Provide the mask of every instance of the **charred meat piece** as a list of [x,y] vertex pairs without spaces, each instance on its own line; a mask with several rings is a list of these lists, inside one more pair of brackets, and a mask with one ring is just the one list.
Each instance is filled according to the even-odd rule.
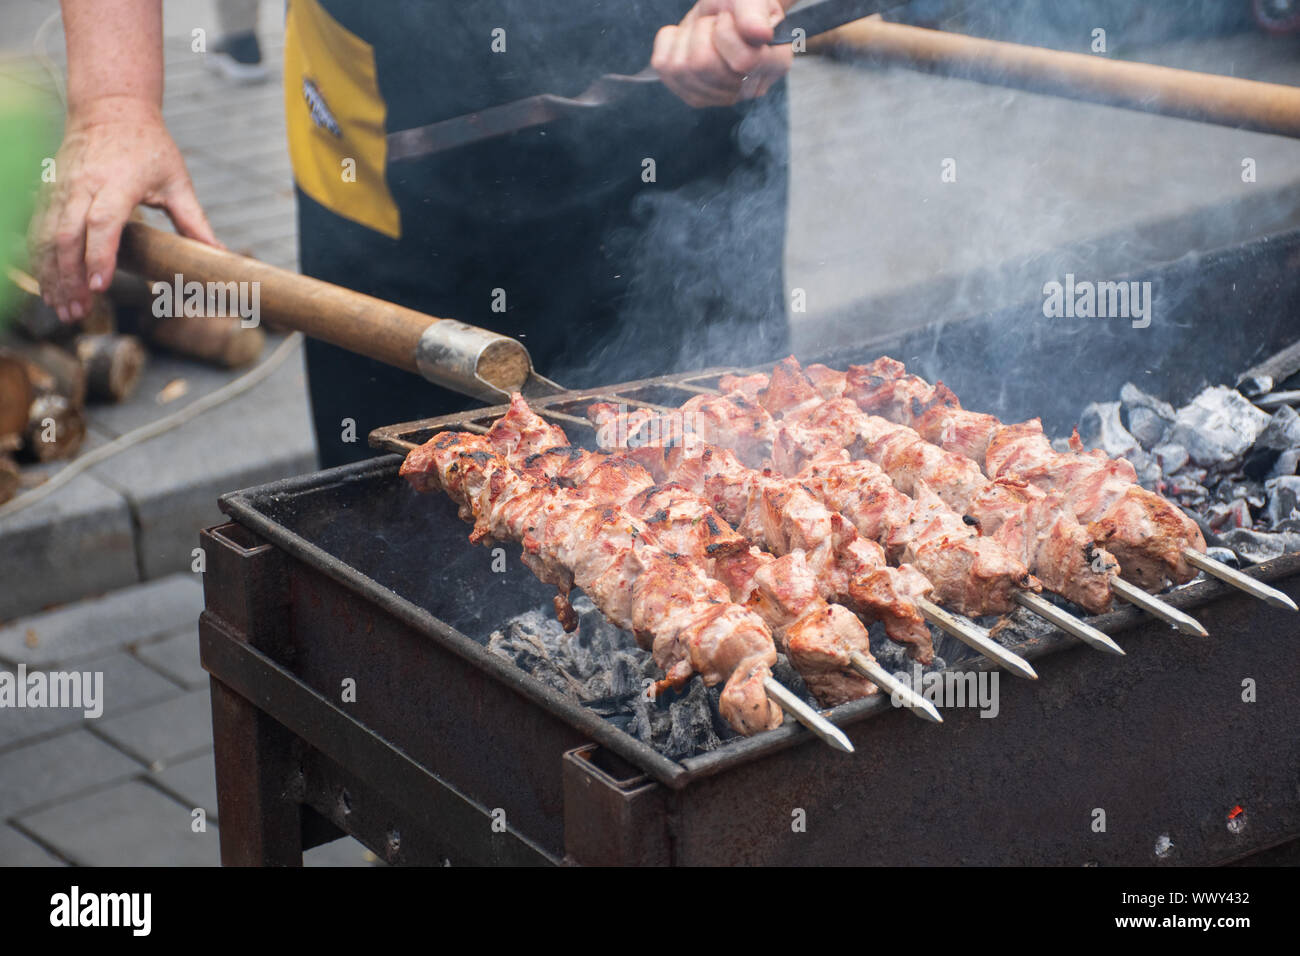
[[1125,458],[1113,459],[1098,451],[1085,452],[1074,434],[1069,454],[1054,450],[1037,419],[1006,426],[993,416],[964,410],[953,394],[940,383],[933,387],[890,358],[882,358],[866,366],[851,367],[846,375],[847,392],[861,408],[914,427],[929,441],[978,463],[989,478],[1022,480],[1050,494],[1059,495],[1093,539],[1117,557],[1124,577],[1149,590],[1158,590],[1170,582],[1183,583],[1199,573],[1184,558],[1184,548],[1205,553],[1205,539],[1196,523],[1172,503],[1138,485],[1136,471]]
[[822,706],[831,706],[875,692],[875,686],[852,669],[849,656],[855,651],[871,659],[868,633],[862,622],[845,608],[829,605],[821,595],[816,577],[800,549],[777,558],[756,548],[718,515],[706,500],[678,484],[657,485],[653,476],[630,459],[571,447],[563,430],[546,422],[517,394],[508,412],[489,429],[487,439],[512,464],[520,464],[526,474],[574,488],[595,503],[617,505],[644,522],[663,549],[693,560],[711,576],[727,585],[732,601],[758,612]]
[[592,502],[579,492],[527,477],[509,466],[484,436],[452,432],[441,434],[410,453],[400,472],[418,490],[441,487],[476,523],[470,540],[509,540],[523,543],[525,561],[539,578],[555,585],[562,595],[579,586],[615,625],[629,629],[665,672],[664,686],[681,686],[696,672],[709,687],[721,683],[720,713],[736,731],[748,735],[780,725],[783,712],[769,699],[763,684],[777,658],[769,628],[755,612],[731,602],[727,586],[708,577],[700,567],[661,548],[647,527],[622,509]]
[[[657,480],[676,482],[704,498],[726,521],[756,546],[780,555],[803,551],[827,600],[838,602],[883,622],[889,637],[908,646],[914,657],[926,664],[933,659],[932,638],[914,599],[931,593],[931,584],[911,565],[889,568],[882,547],[859,534],[850,521],[827,508],[798,481],[747,467],[732,450],[695,439],[668,447],[644,446],[626,451],[649,469]],[[603,437],[618,433],[611,420],[621,413],[615,405],[592,405],[587,412]],[[710,416],[713,437],[725,438],[728,433],[715,427],[721,416]],[[756,406],[743,406],[748,415]]]
[[[759,402],[783,417],[774,444],[779,464],[786,469],[836,446],[879,465],[902,494],[916,496],[930,490],[959,518],[970,519],[983,537],[991,538],[1049,588],[1096,614],[1110,609],[1110,578],[1119,563],[1097,545],[1095,537],[1072,517],[1064,499],[1017,478],[990,482],[975,462],[926,441],[912,428],[864,411],[852,398],[825,399],[804,373],[793,356],[777,364]],[[886,381],[881,375],[864,376],[851,373],[846,378],[847,395],[855,395],[855,381]],[[894,409],[911,400],[892,392],[885,404]],[[792,446],[798,450],[792,455],[782,451]]]

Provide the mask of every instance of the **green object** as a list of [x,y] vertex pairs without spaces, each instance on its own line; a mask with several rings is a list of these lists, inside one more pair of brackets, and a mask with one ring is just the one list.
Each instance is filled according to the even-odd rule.
[[42,181],[42,174],[49,165],[44,160],[53,156],[51,129],[47,116],[27,88],[6,77],[0,77],[0,330],[11,320],[16,289],[3,273],[4,268],[23,265],[26,231]]

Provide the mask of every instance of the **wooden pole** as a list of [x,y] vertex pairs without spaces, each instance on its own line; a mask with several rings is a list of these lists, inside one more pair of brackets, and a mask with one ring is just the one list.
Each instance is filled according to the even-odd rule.
[[867,58],[871,61],[904,66],[985,83],[1290,137],[1300,137],[1300,88],[1288,86],[971,37],[887,22],[874,17],[859,20],[809,40],[809,52]]
[[459,323],[439,318],[209,246],[132,221],[124,229],[118,263],[126,269],[153,281],[172,282],[178,274],[185,283],[257,283],[261,318],[458,389],[465,366],[493,386],[507,392],[522,388],[532,367],[524,345],[509,337],[471,330],[491,342],[471,354],[454,351],[432,355],[420,342],[428,329],[459,327]]

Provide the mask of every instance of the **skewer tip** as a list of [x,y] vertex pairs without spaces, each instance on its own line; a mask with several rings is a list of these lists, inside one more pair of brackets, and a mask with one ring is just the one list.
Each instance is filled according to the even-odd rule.
[[1013,599],[1026,609],[1097,650],[1119,656],[1126,656],[1126,652],[1108,635],[1056,606],[1050,601],[1038,594],[1028,591],[1016,591]]
[[764,686],[770,696],[797,720],[832,748],[850,754],[855,752],[853,745],[842,731],[774,678],[770,676],[764,678]]
[[914,599],[924,618],[990,660],[1005,668],[1009,673],[1035,681],[1039,677],[1033,667],[1019,655],[993,640],[985,630],[972,622],[950,612],[924,597]]
[[1208,637],[1209,633],[1196,619],[1119,577],[1114,577],[1111,582],[1111,589],[1114,594],[1145,611],[1164,620],[1183,633],[1199,637]]
[[1232,586],[1275,607],[1293,611],[1300,611],[1300,607],[1287,594],[1260,581],[1252,576],[1190,548],[1184,548],[1183,555],[1191,565]]
[[860,652],[853,651],[850,658],[853,668],[874,683],[882,690],[898,696],[903,706],[916,716],[934,723],[943,723],[943,717],[933,703],[918,693],[912,688],[892,675],[875,660]]

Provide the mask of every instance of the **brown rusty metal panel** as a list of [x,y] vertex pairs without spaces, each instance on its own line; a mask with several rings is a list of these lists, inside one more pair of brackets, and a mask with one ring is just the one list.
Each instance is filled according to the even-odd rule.
[[667,790],[618,758],[594,745],[587,745],[564,754],[564,820],[566,859],[571,863],[594,866],[667,865],[672,862],[670,838],[666,814]]

